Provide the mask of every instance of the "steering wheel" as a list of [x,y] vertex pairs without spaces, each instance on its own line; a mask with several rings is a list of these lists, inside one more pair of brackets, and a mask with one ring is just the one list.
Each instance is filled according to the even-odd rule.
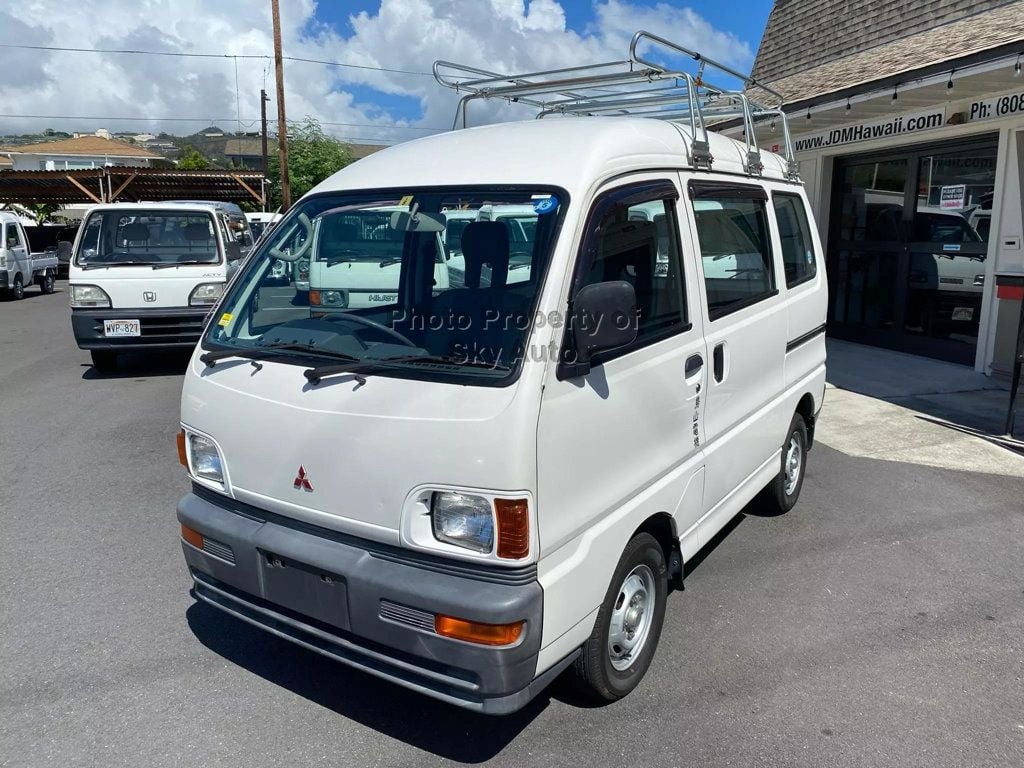
[[418,346],[402,334],[383,324],[360,315],[349,313],[344,313],[329,319],[333,322],[342,321],[351,321],[355,323],[381,332],[405,346],[414,347]]

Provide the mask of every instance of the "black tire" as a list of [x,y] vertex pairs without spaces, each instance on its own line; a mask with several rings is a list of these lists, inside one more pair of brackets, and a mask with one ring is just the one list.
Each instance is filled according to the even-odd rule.
[[117,358],[117,352],[109,350],[91,350],[90,352],[93,368],[99,373],[104,374],[112,372],[116,370]]
[[[667,596],[667,567],[663,550],[655,538],[648,533],[638,533],[627,545],[620,559],[597,617],[593,631],[583,648],[573,667],[573,681],[577,689],[587,697],[600,702],[611,702],[626,696],[639,684],[650,665],[657,647],[664,620]],[[626,579],[641,567],[646,567],[653,577],[654,606],[648,617],[649,624],[641,644],[630,657],[613,661],[611,626],[613,615],[618,612],[626,593]],[[618,669],[615,664],[629,663],[625,669]]]
[[55,292],[55,279],[53,273],[48,270],[41,279],[39,284],[41,292],[44,294],[51,294]]
[[[772,511],[781,514],[793,509],[798,500],[806,472],[808,440],[807,428],[803,417],[797,412],[792,420],[783,445],[779,473],[764,490],[762,498]],[[799,460],[794,473],[787,472],[787,466],[792,460],[791,447],[795,444],[798,448]]]
[[9,294],[12,299],[19,300],[24,297],[24,286],[21,274],[17,274],[14,278],[12,287]]

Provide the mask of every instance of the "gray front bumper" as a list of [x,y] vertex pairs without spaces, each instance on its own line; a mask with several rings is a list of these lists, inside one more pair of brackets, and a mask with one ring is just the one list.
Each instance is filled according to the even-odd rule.
[[[467,565],[345,535],[293,521],[196,487],[178,503],[178,521],[203,534],[207,542],[202,550],[182,541],[184,554],[194,580],[194,597],[274,634],[369,673],[459,706],[491,714],[509,713],[522,707],[572,660],[571,656],[537,678],[536,666],[541,637],[543,594],[534,568],[508,570]],[[436,613],[492,624],[526,621],[521,639],[510,647],[493,648],[445,638],[433,633],[432,616]]]

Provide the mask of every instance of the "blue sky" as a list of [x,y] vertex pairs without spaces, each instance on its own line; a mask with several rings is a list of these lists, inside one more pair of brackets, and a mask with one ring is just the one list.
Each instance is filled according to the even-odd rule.
[[[654,10],[666,6],[673,8],[690,8],[719,30],[730,33],[740,40],[747,43],[755,54],[774,0],[695,0],[686,3],[675,0],[633,0],[632,4]],[[315,11],[315,20],[334,29],[342,36],[352,35],[355,31],[350,20],[362,12],[374,17],[380,12],[381,0],[349,0],[345,2],[320,2]],[[414,121],[420,115],[420,104],[416,97],[387,94],[365,86],[348,84],[344,87],[361,102],[378,106],[394,117]],[[601,0],[556,0],[564,11],[567,29],[583,34],[592,33],[597,22],[596,7]],[[471,3],[479,0],[464,0]]]

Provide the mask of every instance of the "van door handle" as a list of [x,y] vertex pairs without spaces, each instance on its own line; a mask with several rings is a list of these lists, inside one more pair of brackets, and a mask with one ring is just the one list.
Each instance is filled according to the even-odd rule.
[[685,377],[689,378],[701,370],[703,363],[703,357],[699,354],[695,354],[686,359],[685,366]]
[[715,346],[713,352],[713,358],[714,378],[716,382],[721,383],[724,377],[725,360],[724,359],[724,341]]

